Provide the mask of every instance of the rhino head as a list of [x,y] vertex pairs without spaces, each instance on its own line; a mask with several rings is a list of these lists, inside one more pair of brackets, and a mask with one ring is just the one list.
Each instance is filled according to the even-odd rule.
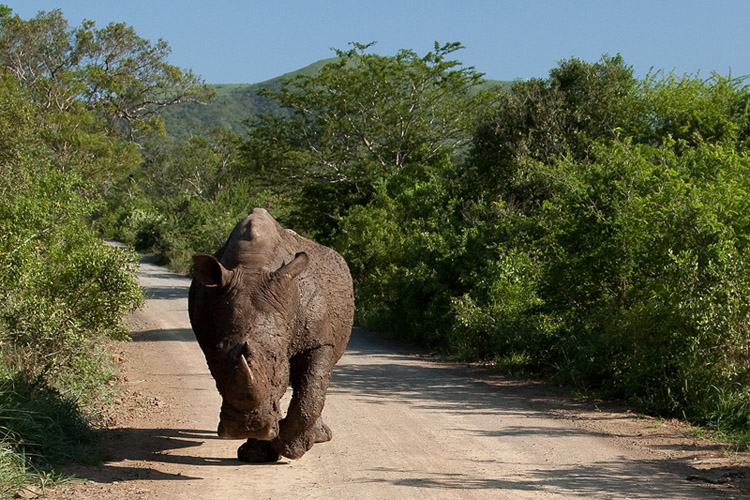
[[231,439],[251,438],[269,440],[278,435],[281,416],[279,401],[287,389],[289,372],[287,353],[299,299],[296,278],[307,266],[308,256],[302,251],[290,262],[271,272],[242,265],[229,269],[212,255],[194,255],[194,280],[204,286],[204,310],[208,311],[193,322],[202,324],[199,342],[223,400],[218,429],[219,436]]

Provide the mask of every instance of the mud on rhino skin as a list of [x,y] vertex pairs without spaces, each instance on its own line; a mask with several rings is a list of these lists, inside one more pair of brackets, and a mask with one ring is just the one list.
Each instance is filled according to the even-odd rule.
[[[354,310],[352,280],[345,260],[335,251],[283,228],[265,209],[257,208],[237,224],[225,244],[213,255],[194,255],[194,277],[190,288],[188,306],[191,324],[222,398],[218,435],[230,439],[248,439],[238,450],[240,460],[255,462],[277,461],[281,456],[298,459],[316,443],[331,440],[331,431],[320,419],[333,366],[343,354],[351,332]],[[289,386],[293,389],[291,401],[283,419],[279,402]]]

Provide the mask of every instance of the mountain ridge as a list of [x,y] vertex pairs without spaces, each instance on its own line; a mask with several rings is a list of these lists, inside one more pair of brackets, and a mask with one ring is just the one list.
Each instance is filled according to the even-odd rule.
[[[281,112],[281,109],[275,101],[258,93],[262,89],[280,90],[282,80],[294,78],[299,75],[314,75],[324,66],[337,60],[336,56],[319,60],[301,68],[261,82],[246,84],[230,83],[208,84],[216,93],[215,99],[209,103],[187,102],[165,108],[161,112],[167,134],[178,140],[196,136],[204,136],[212,130],[219,128],[227,129],[239,136],[247,135],[247,121],[260,114]],[[494,80],[486,80],[485,86],[501,85],[506,89],[509,83]]]

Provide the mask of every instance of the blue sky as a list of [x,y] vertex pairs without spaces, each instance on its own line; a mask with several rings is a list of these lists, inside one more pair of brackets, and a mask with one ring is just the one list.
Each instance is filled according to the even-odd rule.
[[514,0],[373,0],[368,2],[336,0],[87,0],[0,0],[26,20],[41,10],[61,9],[68,22],[75,27],[86,17],[102,27],[113,21],[131,24],[140,36],[152,40],[163,38],[173,47],[169,63],[192,70],[211,83],[258,83],[333,55],[331,47],[346,49],[350,41],[377,42],[374,52],[391,56],[403,47],[424,55],[436,42],[460,41],[466,48],[454,54],[455,58],[494,79],[508,80],[544,77],[560,60],[574,57],[593,62],[605,54],[620,54],[638,77],[644,77],[651,68],[710,76],[712,71],[737,77],[750,74],[750,0],[579,0]]

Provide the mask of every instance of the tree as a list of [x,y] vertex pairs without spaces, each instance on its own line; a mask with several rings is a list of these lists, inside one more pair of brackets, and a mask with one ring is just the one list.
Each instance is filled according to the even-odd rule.
[[707,80],[697,75],[686,75],[679,77],[671,73],[657,72],[649,75],[640,87],[647,119],[644,121],[642,141],[654,144],[661,144],[665,138],[685,141],[689,145],[694,146],[703,142],[715,144],[747,141],[750,134],[750,116],[747,77],[734,78],[713,73]]
[[97,29],[93,21],[85,20],[78,28],[71,28],[60,10],[39,13],[35,18],[25,21],[4,5],[0,8],[0,66],[15,76],[21,84],[29,89],[35,102],[44,108],[64,111],[80,103],[106,117],[110,131],[123,131],[131,140],[153,130],[163,128],[156,112],[163,107],[190,100],[204,101],[212,97],[212,91],[191,70],[183,70],[166,63],[171,47],[161,38],[154,44],[138,36],[133,28],[121,23],[112,23],[102,29]]
[[191,198],[196,197],[209,201],[215,200],[219,193],[240,177],[237,171],[237,160],[239,149],[239,139],[231,131],[216,128],[204,137],[194,136],[185,141],[175,142],[168,137],[158,137],[149,142],[144,155],[144,162],[135,180],[144,184],[149,195],[156,199],[163,199],[179,197]]
[[619,55],[614,57],[604,56],[598,63],[588,63],[574,58],[560,62],[559,66],[551,70],[549,78],[515,82],[510,92],[503,93],[493,115],[487,117],[477,129],[473,140],[466,180],[471,192],[480,192],[492,197],[501,196],[508,204],[530,208],[536,206],[544,198],[547,187],[531,176],[526,164],[530,161],[550,165],[558,156],[568,156],[575,161],[586,159],[597,139],[614,139],[618,134],[629,135],[643,127],[637,121],[641,119],[638,83],[633,76],[631,67],[627,66]]
[[435,50],[421,57],[411,50],[401,50],[394,57],[366,53],[372,44],[365,45],[354,43],[349,51],[336,50],[337,60],[323,67],[319,73],[286,80],[279,91],[267,90],[263,93],[276,100],[287,112],[281,116],[265,115],[256,123],[244,148],[246,161],[252,172],[265,178],[269,183],[307,192],[302,198],[315,202],[304,207],[305,219],[316,218],[315,226],[324,233],[330,233],[333,220],[352,206],[366,203],[372,198],[376,181],[395,174],[411,163],[429,163],[447,153],[455,154],[468,142],[477,116],[490,98],[489,93],[477,90],[482,76],[472,68],[461,68],[459,62],[446,58],[463,47],[458,43],[435,44]]

